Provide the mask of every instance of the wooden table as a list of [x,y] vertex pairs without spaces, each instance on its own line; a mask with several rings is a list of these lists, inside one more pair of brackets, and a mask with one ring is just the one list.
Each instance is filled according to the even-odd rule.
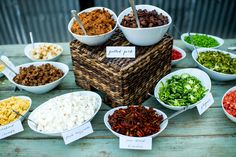
[[[65,145],[62,138],[43,135],[32,131],[24,120],[24,131],[20,133],[2,140],[0,142],[0,157],[11,156],[54,157],[89,156],[98,157],[96,156],[108,157],[153,156],[167,157],[172,156],[180,157],[183,156],[215,156],[232,156],[236,157],[236,124],[232,122],[225,116],[221,107],[221,99],[224,93],[230,88],[236,84],[236,82],[218,82],[212,81],[212,91],[215,101],[215,103],[200,117],[196,109],[193,109],[171,120],[166,130],[153,140],[153,149],[150,151],[145,151],[123,150],[119,149],[119,139],[111,133],[105,126],[103,122],[103,117],[106,111],[110,109],[106,104],[102,104],[102,107],[91,123],[94,129],[94,133],[71,144]],[[25,91],[20,91],[14,92],[14,85],[9,82],[5,77],[0,78],[0,100],[15,95],[23,95],[30,96],[33,101],[31,111],[35,109],[37,106],[51,98],[68,92],[84,90],[77,86],[76,86],[72,69],[71,68],[69,73],[63,82],[55,89],[47,94],[39,95],[29,93]],[[0,47],[0,52],[10,57],[10,58],[16,65],[28,62],[30,62],[30,60],[24,56],[23,50],[25,45],[4,45]],[[182,68],[197,67],[191,56],[191,53],[187,53],[186,59],[176,66],[172,68],[172,71]],[[65,63],[71,67],[71,59],[68,43],[60,43],[64,49],[63,55],[59,61]],[[150,98],[144,102],[144,105],[156,107],[169,115],[174,112],[163,107],[153,98]],[[236,40],[226,40],[224,45],[221,49],[225,49],[233,44],[236,45]],[[175,41],[176,45],[184,48],[183,44],[179,41]]]

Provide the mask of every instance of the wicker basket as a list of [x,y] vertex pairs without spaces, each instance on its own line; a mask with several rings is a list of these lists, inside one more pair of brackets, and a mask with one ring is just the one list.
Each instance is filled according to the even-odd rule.
[[148,92],[152,92],[157,82],[164,76],[170,72],[171,68],[171,55],[173,43],[173,39],[170,35],[165,35],[161,41],[153,46],[143,47],[136,46],[136,59],[120,59],[122,58],[110,59],[106,58],[106,46],[131,46],[131,45],[120,32],[116,32],[112,37],[104,46],[90,47],[75,40],[70,43],[70,46],[72,58],[73,68],[77,85],[78,85],[87,90],[91,90],[93,87],[105,94],[105,102],[113,107],[124,105],[128,105],[139,104],[143,102],[148,96],[147,95]]

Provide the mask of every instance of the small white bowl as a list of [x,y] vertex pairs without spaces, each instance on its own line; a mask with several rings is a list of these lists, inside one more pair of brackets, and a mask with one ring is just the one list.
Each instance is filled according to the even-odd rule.
[[222,81],[227,81],[236,79],[236,74],[226,74],[219,72],[214,71],[204,66],[197,61],[198,53],[203,53],[209,51],[216,51],[221,52],[225,54],[231,54],[229,55],[233,58],[236,58],[236,55],[228,52],[216,49],[206,48],[200,48],[196,51],[195,49],[192,53],[192,56],[193,60],[197,63],[198,67],[207,73],[213,80]]
[[27,91],[32,93],[39,94],[47,93],[49,91],[53,89],[61,83],[64,78],[67,74],[69,70],[69,67],[65,64],[57,62],[31,62],[33,63],[28,63],[17,66],[18,70],[21,67],[29,67],[31,65],[39,66],[48,63],[61,70],[64,72],[64,75],[59,79],[55,81],[44,85],[36,86],[27,86],[15,83],[13,80],[13,79],[16,75],[7,68],[5,68],[3,72],[5,76],[9,79],[9,81],[19,88]]
[[54,57],[50,59],[35,59],[32,54],[31,52],[33,48],[33,45],[32,44],[28,44],[24,49],[24,52],[25,54],[30,60],[39,62],[44,61],[54,61],[58,60],[61,55],[63,51],[63,49],[60,45],[56,44],[48,43],[41,42],[39,43],[34,43],[34,46],[37,47],[43,44],[51,44],[56,46],[60,48],[61,50],[62,51],[58,52],[57,56]]
[[[71,130],[77,127],[81,126],[86,123],[92,120],[97,113],[101,107],[102,103],[102,99],[101,98],[97,93],[89,91],[80,91],[78,92],[71,92],[74,94],[90,96],[96,97],[96,103],[97,105],[95,113],[92,116],[91,114],[91,118],[90,118],[81,124],[72,128],[71,129]],[[51,132],[41,131],[37,130],[35,124],[28,120],[28,124],[31,129],[36,132],[39,133],[52,136],[62,136],[60,135],[64,132]],[[29,119],[35,120],[34,119],[36,112],[46,105],[47,105],[47,102],[51,100],[51,99],[38,106],[35,110],[33,110],[29,116]],[[58,98],[56,97],[64,96],[72,93],[68,93],[66,94],[65,94],[52,98],[53,99]],[[68,101],[70,101],[69,99]],[[46,112],[45,114],[47,114]],[[58,114],[60,114],[59,112]],[[66,131],[68,131],[67,129]]]
[[172,72],[164,77],[159,81],[155,87],[154,92],[154,96],[155,94],[156,98],[160,104],[167,108],[171,109],[172,110],[180,110],[184,108],[184,106],[171,106],[167,104],[160,100],[159,95],[159,90],[161,86],[161,82],[163,82],[165,85],[166,80],[171,78],[172,76],[176,75],[180,75],[186,73],[192,76],[194,76],[199,80],[200,80],[202,85],[207,89],[207,91],[204,97],[200,100],[194,104],[190,105],[189,108],[190,109],[194,108],[197,104],[201,102],[210,92],[211,88],[211,81],[209,77],[204,71],[194,68],[187,68],[183,69]]
[[[221,38],[211,35],[198,33],[190,33],[190,35],[197,35],[195,34],[202,35],[206,35],[215,39],[219,44],[218,46],[214,47],[209,47],[212,48],[218,48],[224,44],[224,40]],[[194,46],[193,45],[188,43],[184,40],[185,36],[189,36],[188,33],[185,33],[181,35],[181,39],[184,44],[188,49],[193,50],[194,50]],[[202,47],[196,46],[196,48],[200,48]],[[204,48],[203,46],[202,48]]]
[[171,64],[174,65],[175,65],[181,61],[186,57],[186,52],[182,49],[176,46],[173,46],[173,50],[174,49],[181,53],[182,57],[181,58],[176,60],[172,60]]
[[89,36],[91,35],[84,36],[86,35],[80,35],[76,34],[71,31],[71,28],[75,20],[75,18],[72,18],[69,23],[68,26],[68,31],[78,40],[82,43],[86,44],[90,46],[96,46],[101,45],[107,41],[114,33],[116,28],[117,28],[117,17],[115,13],[111,10],[107,8],[103,7],[92,7],[87,9],[86,9],[77,14],[78,15],[85,12],[90,12],[96,9],[104,9],[108,11],[112,16],[116,24],[112,30],[112,31],[105,33],[106,34],[97,35]]
[[169,27],[172,22],[172,20],[169,14],[163,10],[155,6],[149,5],[135,5],[136,9],[147,9],[147,11],[149,11],[156,10],[158,14],[162,13],[163,15],[168,17],[169,23],[165,25],[153,27],[145,28],[131,28],[122,26],[121,23],[124,16],[129,14],[132,11],[131,7],[128,8],[121,12],[119,16],[118,17],[118,22],[117,22],[119,27],[122,31],[126,38],[129,42],[135,45],[142,46],[149,46],[159,42],[163,37],[167,31]]
[[222,98],[221,102],[222,108],[226,116],[232,121],[236,123],[236,117],[233,116],[226,111],[223,104],[223,100],[227,93],[232,92],[230,91],[235,91],[236,90],[236,86],[235,86],[231,88],[224,94],[224,96]]
[[[116,110],[123,109],[127,108],[127,106],[119,106],[121,107],[117,107],[110,110],[106,112],[106,113],[104,117],[104,122],[106,126],[112,133],[118,137],[123,136],[127,136],[116,132],[112,130],[110,125],[108,121],[109,114],[110,115],[112,115]],[[153,138],[157,136],[166,128],[168,124],[168,120],[167,120],[161,124],[160,127],[160,131],[154,134],[149,136],[145,136],[145,137],[149,137]],[[167,117],[167,115],[163,112],[157,109],[153,108],[158,114],[163,116],[163,119],[166,119]],[[145,106],[144,107],[148,109],[150,107]],[[142,137],[135,137],[138,138],[144,138]]]
[[[14,121],[19,120],[22,122],[25,118],[26,117],[27,117],[32,104],[32,101],[30,97],[26,96],[13,96],[15,97],[23,99],[29,100],[30,102],[29,106],[25,113],[24,112],[23,116],[19,116],[19,118]],[[11,97],[4,99],[0,101],[0,102],[10,98]],[[12,123],[11,121],[10,123]]]

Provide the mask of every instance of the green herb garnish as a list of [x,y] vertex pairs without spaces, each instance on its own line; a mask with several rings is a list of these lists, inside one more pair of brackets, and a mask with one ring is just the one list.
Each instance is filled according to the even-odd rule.
[[[186,42],[192,45],[194,44],[196,46],[201,47],[205,47],[207,48],[219,46],[219,45],[218,41],[211,37],[206,35],[201,35],[197,34],[195,35],[191,35],[192,37],[192,41],[191,40],[189,36],[185,36],[184,39]],[[192,42],[193,41],[193,44]]]
[[207,89],[202,85],[200,80],[199,80],[195,77],[188,74],[183,74],[181,75],[175,75],[168,79],[165,84],[162,82],[161,81],[161,86],[158,94],[159,94],[160,101],[161,100],[165,103],[171,106],[186,106],[191,105],[197,102],[203,98],[205,96]]
[[221,52],[217,51],[206,51],[208,52],[203,52],[198,54],[198,56],[197,61],[202,65],[214,71],[223,73],[228,74],[236,74],[236,58],[232,58],[231,59],[230,54],[225,54]]

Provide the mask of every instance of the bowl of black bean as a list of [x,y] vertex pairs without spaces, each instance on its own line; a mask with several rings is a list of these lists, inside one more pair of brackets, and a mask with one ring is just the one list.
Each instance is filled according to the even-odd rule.
[[149,5],[135,5],[136,8],[140,25],[140,27],[138,27],[135,17],[132,11],[131,7],[128,8],[121,12],[119,16],[118,17],[118,25],[128,41],[133,44],[139,46],[149,46],[158,43],[163,37],[169,28],[169,27],[172,22],[172,20],[169,14],[163,10],[155,6]]

